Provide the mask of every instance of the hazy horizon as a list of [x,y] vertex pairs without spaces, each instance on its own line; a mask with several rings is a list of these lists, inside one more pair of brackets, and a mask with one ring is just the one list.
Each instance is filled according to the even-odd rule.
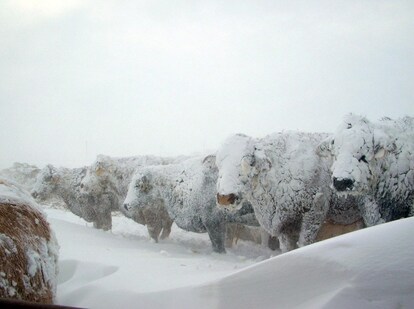
[[73,167],[92,164],[98,154],[114,156],[153,155],[177,155],[214,150],[228,135],[239,132],[259,137],[282,129],[332,133],[345,114],[352,112],[376,121],[384,116],[395,118],[414,115],[414,1],[257,1],[195,2],[88,0],[52,1],[8,0],[0,2],[0,138],[2,145],[0,156],[0,169],[9,167],[16,161],[42,166],[49,163],[59,166]]

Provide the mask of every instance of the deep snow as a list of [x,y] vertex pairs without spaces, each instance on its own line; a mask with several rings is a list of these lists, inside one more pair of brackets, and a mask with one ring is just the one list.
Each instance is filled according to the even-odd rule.
[[318,243],[271,258],[276,253],[253,243],[239,241],[235,247],[227,250],[227,254],[212,253],[207,234],[199,234],[183,231],[174,225],[169,239],[156,243],[150,240],[145,227],[119,215],[114,216],[112,233],[99,230],[67,211],[49,208],[45,210],[60,243],[60,270],[57,299],[58,304],[96,308],[276,308],[414,308],[414,218],[405,219],[381,225]]

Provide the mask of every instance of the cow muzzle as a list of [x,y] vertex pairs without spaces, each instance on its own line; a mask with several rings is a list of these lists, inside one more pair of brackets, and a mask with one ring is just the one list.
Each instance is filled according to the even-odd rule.
[[130,204],[126,203],[125,203],[124,202],[123,206],[126,211],[130,211],[130,207],[131,209]]
[[225,206],[234,205],[235,203],[238,199],[236,195],[235,194],[231,194],[225,195],[217,194],[217,203],[220,205]]
[[341,192],[346,191],[350,191],[353,189],[355,180],[347,178],[339,178],[333,177],[333,185],[336,190]]

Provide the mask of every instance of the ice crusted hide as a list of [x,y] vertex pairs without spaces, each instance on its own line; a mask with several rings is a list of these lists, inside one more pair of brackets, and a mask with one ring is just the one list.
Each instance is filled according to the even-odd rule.
[[210,238],[214,252],[225,252],[224,246],[225,228],[226,222],[235,222],[242,223],[246,217],[249,224],[252,220],[251,213],[244,216],[228,216],[221,210],[216,207],[215,200],[215,192],[217,177],[217,170],[214,156],[190,158],[180,163],[162,166],[151,166],[140,168],[134,176],[130,184],[127,196],[123,205],[132,218],[138,213],[147,209],[152,209],[157,212],[165,208],[173,221],[181,228],[185,230],[200,233],[207,232]]
[[43,213],[27,192],[18,187],[15,183],[0,179],[0,298],[10,298],[42,303],[52,303],[56,294],[58,263],[58,255],[59,247],[55,237]]
[[237,209],[246,199],[252,204],[257,218],[261,226],[271,235],[279,237],[280,247],[283,252],[294,249],[296,245],[303,246],[314,242],[321,226],[324,222],[331,206],[338,203],[342,206],[333,215],[341,217],[340,213],[345,216],[340,224],[350,224],[358,220],[358,212],[353,204],[343,205],[341,201],[332,199],[333,194],[329,188],[329,182],[328,161],[319,157],[316,153],[317,146],[328,134],[292,132],[287,131],[270,135],[262,139],[256,139],[240,134],[232,136],[226,140],[217,152],[217,165],[219,169],[219,176],[217,186],[217,201],[220,208]]
[[[140,156],[117,158],[101,155],[99,155],[91,167],[89,167],[86,174],[81,183],[82,205],[89,210],[94,218],[94,227],[106,230],[112,229],[112,221],[111,212],[121,210],[125,215],[129,215],[123,211],[122,204],[126,196],[131,179],[134,172],[139,166],[166,164],[178,161],[183,160],[181,157],[171,158],[167,158],[152,156]],[[150,224],[153,220],[154,214],[147,210],[144,215],[148,218],[141,218]]]
[[57,168],[51,165],[48,165],[41,170],[37,177],[36,182],[31,192],[32,196],[39,202],[49,201],[51,199],[60,199],[72,213],[90,222],[94,222],[95,218],[81,203],[80,196],[80,184],[82,179],[86,173],[86,167],[70,169],[68,168]]
[[413,190],[414,186],[414,118],[408,117],[396,120],[385,118],[378,122],[374,123],[363,117],[351,114],[345,117],[333,136],[322,143],[319,148],[319,153],[323,156],[332,156],[333,162],[331,169],[332,173],[332,184],[336,191],[341,194],[359,196],[363,201],[361,209],[365,224],[369,226],[402,218],[412,215],[412,211],[414,200]]

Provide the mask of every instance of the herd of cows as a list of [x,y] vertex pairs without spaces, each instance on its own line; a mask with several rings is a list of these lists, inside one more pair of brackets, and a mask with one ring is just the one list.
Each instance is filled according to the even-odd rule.
[[330,227],[341,227],[341,232],[362,227],[367,227],[414,215],[414,118],[406,117],[395,120],[386,118],[374,123],[363,117],[352,114],[345,116],[335,132],[331,134],[285,131],[258,138],[237,134],[226,139],[215,153],[204,156],[161,157],[145,156],[114,158],[100,155],[91,166],[73,169],[48,166],[38,171],[27,188],[31,189],[31,195],[39,202],[55,197],[62,199],[70,211],[103,230],[111,230],[112,212],[119,211],[136,222],[147,226],[149,236],[156,241],[169,236],[173,223],[187,231],[208,233],[214,251],[224,253],[226,229],[233,224],[245,226],[258,226],[262,231],[262,240],[277,239],[282,253],[320,240],[322,230]]

